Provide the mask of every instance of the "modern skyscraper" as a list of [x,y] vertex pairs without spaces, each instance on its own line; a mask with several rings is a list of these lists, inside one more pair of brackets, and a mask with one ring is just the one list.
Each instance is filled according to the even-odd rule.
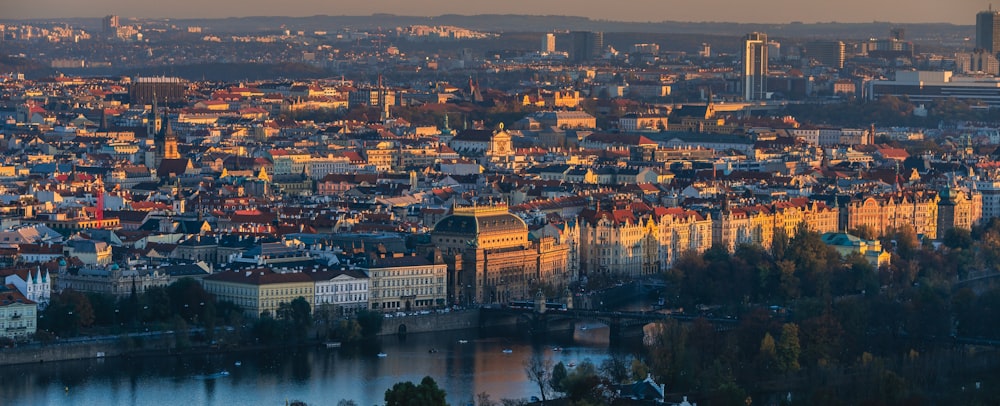
[[743,68],[743,85],[744,99],[748,101],[753,100],[761,100],[766,99],[767,89],[766,83],[768,72],[768,40],[766,34],[754,32],[745,36],[743,42],[743,52],[742,56]]
[[603,51],[604,46],[603,41],[603,32],[573,31],[570,35],[571,46],[570,51],[570,57],[573,62],[581,62],[590,60],[599,57]]
[[843,68],[845,57],[845,44],[841,41],[814,41],[806,44],[806,53],[807,57],[820,63],[825,66],[839,69]]
[[120,21],[119,16],[115,15],[108,15],[104,17],[102,26],[104,34],[115,34],[118,27],[120,27]]
[[541,43],[541,52],[550,53],[556,51],[556,41],[555,34],[551,33],[547,33],[543,35]]
[[979,12],[976,17],[976,48],[985,50],[992,54],[996,54],[1000,49],[1000,12],[991,10]]

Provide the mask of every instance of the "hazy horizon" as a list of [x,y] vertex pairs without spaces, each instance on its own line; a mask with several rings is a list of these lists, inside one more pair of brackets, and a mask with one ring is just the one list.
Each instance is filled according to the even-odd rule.
[[261,0],[248,0],[237,2],[203,2],[195,0],[176,0],[168,2],[140,3],[133,0],[35,0],[27,2],[13,2],[2,7],[4,19],[50,19],[84,17],[101,17],[109,14],[140,18],[218,18],[255,16],[268,17],[299,17],[319,15],[355,16],[385,13],[406,16],[437,16],[447,14],[475,15],[480,14],[511,14],[577,16],[600,20],[635,22],[681,21],[686,22],[785,23],[795,22],[812,23],[836,22],[843,23],[891,22],[896,23],[949,23],[961,25],[975,25],[975,13],[990,8],[990,1],[974,0],[960,0],[956,2],[944,2],[940,0],[893,0],[878,2],[847,0],[814,4],[793,0],[758,0],[750,2],[727,0],[628,0],[610,1],[584,0],[509,0],[503,3],[457,2],[453,0],[376,0],[364,3],[314,0],[288,0],[281,2]]

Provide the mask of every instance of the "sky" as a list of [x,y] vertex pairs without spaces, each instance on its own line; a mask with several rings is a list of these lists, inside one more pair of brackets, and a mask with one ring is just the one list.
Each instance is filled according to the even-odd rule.
[[617,21],[704,21],[758,23],[819,22],[870,22],[875,21],[900,23],[941,22],[974,26],[976,13],[991,6],[989,0],[366,0],[171,0],[167,1],[127,0],[0,0],[0,18],[20,19],[35,18],[97,17],[112,14],[128,17],[183,18],[210,18],[256,16],[365,15],[375,13],[388,13],[400,15],[433,16],[444,14],[515,14],[580,16]]

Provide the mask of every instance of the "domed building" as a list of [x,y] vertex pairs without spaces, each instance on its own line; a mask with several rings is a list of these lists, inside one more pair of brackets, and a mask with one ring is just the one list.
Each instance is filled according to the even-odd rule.
[[444,254],[449,271],[449,302],[459,304],[484,303],[503,303],[512,300],[529,298],[542,284],[563,285],[568,277],[567,260],[568,246],[558,244],[550,237],[534,240],[529,239],[528,225],[520,218],[508,212],[507,205],[455,207],[452,213],[437,222],[431,234],[431,243]]

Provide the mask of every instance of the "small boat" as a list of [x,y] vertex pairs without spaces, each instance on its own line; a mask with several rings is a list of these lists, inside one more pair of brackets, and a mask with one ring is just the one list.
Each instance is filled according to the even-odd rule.
[[461,339],[457,341],[459,342],[457,343],[463,344],[467,344],[469,340]]
[[238,367],[242,365],[241,361],[236,361],[233,365]]
[[330,349],[335,348],[340,348],[342,344],[338,341],[329,341],[325,343],[326,348]]
[[558,346],[552,348],[552,351],[557,352],[563,351],[562,350],[562,348]]
[[428,350],[428,353],[437,353],[438,351],[437,349],[433,348],[432,348]]
[[570,362],[566,365],[571,368],[576,366],[575,362]]
[[381,352],[377,354],[377,357],[382,358],[384,358],[388,356],[386,355],[388,354],[384,353]]
[[227,371],[223,370],[221,371],[204,375],[196,375],[192,378],[198,379],[205,380],[212,380],[228,376],[231,374]]
[[512,349],[507,348],[502,350],[502,352],[505,354],[510,354],[514,351]]
[[585,331],[589,328],[586,326],[581,326],[580,329],[581,331]]

